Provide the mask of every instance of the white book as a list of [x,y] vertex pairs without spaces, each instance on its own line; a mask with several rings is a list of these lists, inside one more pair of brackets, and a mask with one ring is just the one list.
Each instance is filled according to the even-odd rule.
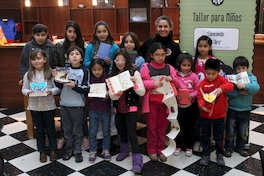
[[102,98],[106,98],[107,91],[106,86],[106,84],[104,83],[93,83],[95,84],[90,84],[90,90],[88,94],[88,97],[93,97]]
[[250,83],[249,76],[248,78],[248,73],[246,72],[243,72],[239,73],[235,75],[225,75],[225,77],[227,80],[236,84],[239,83],[246,84]]
[[128,89],[133,87],[134,85],[134,83],[130,80],[131,76],[128,70],[126,71],[125,71],[117,75],[106,79],[106,83],[108,87],[108,89],[113,93],[111,94],[116,94],[120,91],[124,91]]

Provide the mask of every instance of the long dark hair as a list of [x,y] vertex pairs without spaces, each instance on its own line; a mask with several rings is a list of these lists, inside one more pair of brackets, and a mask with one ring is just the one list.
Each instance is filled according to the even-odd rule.
[[71,45],[71,43],[67,37],[67,31],[69,27],[73,27],[77,36],[76,40],[75,41],[77,46],[78,46],[84,51],[85,51],[84,46],[84,41],[82,35],[81,30],[78,24],[74,21],[70,20],[71,21],[68,21],[65,27],[65,39],[63,43],[63,47],[65,51],[67,51]]
[[[115,53],[113,59],[114,57],[114,61],[118,55],[123,55],[123,56],[125,60],[125,64],[124,71],[129,70],[133,69],[132,68],[132,65],[128,54],[125,48],[122,48],[118,49]],[[111,74],[110,72],[110,77],[113,76],[117,75],[120,72],[115,63],[114,62],[112,69]]]
[[[30,61],[36,59],[39,52],[45,59],[46,57],[46,63],[44,63],[44,77],[46,80],[50,80],[52,77],[52,69],[50,67],[49,60],[47,55],[44,50],[38,49],[35,50],[31,52],[29,57]],[[29,65],[28,74],[27,76],[29,81],[32,81],[32,79],[36,72],[35,73],[35,68],[33,67],[31,63]]]
[[126,33],[125,33],[122,39],[121,45],[120,46],[121,48],[125,48],[125,45],[124,47],[126,37],[129,36],[131,37],[135,45],[135,46],[134,50],[136,50],[138,54],[136,55],[141,55],[140,52],[140,45],[138,37],[134,32],[128,32]]
[[[202,36],[197,39],[197,41],[195,55],[193,63],[193,69],[195,69],[195,65],[200,54],[198,50],[198,46],[201,41],[207,41],[208,45],[211,46],[212,46],[212,39],[209,37],[205,35]],[[212,50],[213,49],[209,50],[208,55],[214,56],[213,55]]]
[[99,21],[95,24],[94,28],[94,32],[93,36],[92,43],[100,43],[101,41],[97,38],[96,33],[98,26],[103,25],[107,30],[109,34],[106,40],[106,43],[111,44],[115,43],[114,42],[114,40],[111,34],[108,24],[104,21]]
[[108,71],[108,67],[109,68],[105,62],[100,58],[96,58],[92,59],[92,60],[90,64],[90,68],[89,69],[91,73],[91,75],[93,75],[92,70],[93,67],[97,64],[102,66],[103,70],[103,74],[107,75]]
[[152,62],[150,61],[154,59],[150,56],[152,55],[159,49],[163,49],[165,52],[166,54],[167,49],[165,45],[159,42],[156,42],[152,44],[149,50],[149,56],[146,61],[148,62]]

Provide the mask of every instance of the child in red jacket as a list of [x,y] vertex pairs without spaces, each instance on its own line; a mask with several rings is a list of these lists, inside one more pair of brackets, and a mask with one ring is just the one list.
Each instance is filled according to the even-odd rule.
[[[216,160],[218,165],[221,166],[225,165],[223,157],[223,136],[225,124],[224,123],[224,119],[226,115],[226,110],[228,106],[226,95],[226,92],[230,92],[233,91],[234,87],[232,83],[228,81],[223,77],[219,75],[220,69],[220,61],[213,59],[208,59],[205,64],[205,79],[198,85],[197,92],[197,96],[200,113],[201,129],[202,129],[201,136],[201,142],[203,149],[203,155],[200,161],[200,165],[206,166],[209,162],[210,158],[210,146],[211,126],[213,126],[213,133],[215,142],[217,158]],[[213,94],[212,97],[216,97],[214,101],[205,100],[205,95],[210,93]]]

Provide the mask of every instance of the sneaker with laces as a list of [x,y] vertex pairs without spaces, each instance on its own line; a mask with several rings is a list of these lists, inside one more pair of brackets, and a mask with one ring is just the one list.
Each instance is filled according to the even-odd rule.
[[199,163],[199,164],[203,166],[207,166],[209,162],[210,158],[210,156],[208,156],[204,155],[204,157],[203,155]]
[[173,155],[178,156],[180,153],[182,149],[180,148],[176,148],[173,154]]
[[240,155],[244,157],[248,157],[249,155],[250,154],[246,151],[242,149],[235,149],[235,152],[239,153]]
[[193,152],[192,153],[192,149],[190,149],[186,148],[186,151],[185,156],[189,157],[192,156]]
[[82,145],[81,146],[82,150],[86,150],[89,149],[89,140],[87,136],[85,136],[84,138],[83,136]]
[[224,166],[225,164],[225,160],[224,162],[223,155],[221,154],[217,154],[217,159],[216,159],[218,167],[219,166]]
[[81,153],[77,153],[75,154],[74,155],[76,164],[77,163],[79,163],[83,161],[83,158]]
[[196,141],[193,146],[193,151],[198,152],[202,152],[203,150],[202,146],[201,145],[200,141]]
[[111,160],[111,156],[109,152],[109,150],[103,150],[102,154],[104,158],[105,161],[110,161]]
[[96,150],[95,152],[90,152],[89,159],[89,163],[94,163],[96,159],[97,155],[97,154]]
[[63,148],[64,144],[66,143],[66,139],[62,137],[63,138],[60,138],[57,142],[57,149],[59,149]]

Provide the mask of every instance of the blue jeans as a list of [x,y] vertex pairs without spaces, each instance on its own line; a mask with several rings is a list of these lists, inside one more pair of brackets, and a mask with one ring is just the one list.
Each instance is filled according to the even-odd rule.
[[110,111],[99,111],[89,110],[89,129],[90,134],[89,135],[90,147],[90,151],[94,152],[95,151],[97,150],[97,141],[96,136],[98,131],[98,127],[99,121],[100,120],[102,127],[103,136],[102,147],[103,150],[108,150],[110,147],[111,137],[110,133],[110,129],[111,115]]
[[[227,114],[226,127],[226,134],[225,145],[225,149],[229,151],[233,151],[234,147],[234,145],[236,149],[243,149],[247,141],[249,133],[249,129],[250,111],[237,111],[229,109],[228,110]],[[235,146],[234,142],[236,136],[236,146]]]

